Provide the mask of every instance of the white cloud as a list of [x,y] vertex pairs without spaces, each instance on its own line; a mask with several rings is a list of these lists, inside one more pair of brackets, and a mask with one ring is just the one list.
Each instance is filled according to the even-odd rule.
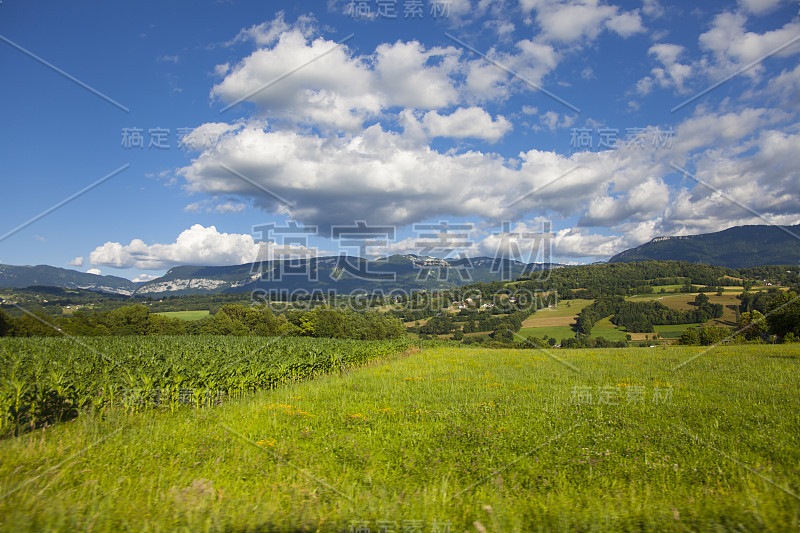
[[[537,40],[521,40],[515,43],[512,52],[487,51],[487,55],[518,75],[514,76],[482,58],[467,53],[458,46],[428,47],[415,40],[379,44],[372,53],[360,55],[348,47],[315,35],[313,26],[286,23],[280,13],[276,20],[251,28],[236,39],[253,39],[261,47],[234,66],[222,65],[216,69],[217,74],[226,76],[211,91],[212,96],[227,104],[245,101],[256,105],[258,116],[295,127],[299,124],[335,131],[355,132],[360,130],[365,122],[378,120],[392,109],[431,111],[466,104],[471,106],[487,101],[503,100],[515,91],[535,91],[546,75],[556,69],[561,57],[551,44]],[[632,17],[624,13],[615,24],[621,33],[630,32]],[[504,25],[504,31],[509,31],[513,26]]]
[[673,87],[679,92],[686,92],[685,81],[690,78],[693,72],[692,65],[679,63],[678,59],[686,49],[681,45],[666,43],[657,43],[649,48],[648,54],[655,57],[663,66],[652,69],[650,75],[644,77],[637,82],[636,90],[642,96],[649,94],[656,83],[663,88]]
[[91,268],[86,271],[86,273],[87,273],[95,275],[101,275],[101,270],[96,268]]
[[637,82],[636,88],[636,92],[640,95],[644,96],[650,93],[654,84],[653,78],[649,76],[645,76]]
[[624,249],[622,237],[615,235],[608,236],[599,234],[586,233],[574,228],[570,228],[557,231],[553,242],[554,248],[553,256],[555,262],[561,257],[570,257],[574,258],[587,257],[608,257]]
[[677,91],[682,92],[686,91],[684,84],[687,79],[692,75],[692,66],[680,63],[678,58],[684,50],[683,46],[672,44],[660,43],[652,46],[648,51],[649,55],[654,55],[662,64],[664,68],[656,68],[651,71],[655,79],[663,87],[675,87]]
[[377,87],[385,96],[384,106],[397,106],[424,109],[438,109],[458,102],[458,93],[450,76],[459,66],[458,60],[461,52],[453,47],[442,48],[436,47],[426,50],[424,46],[416,41],[406,42],[398,41],[393,44],[381,44],[375,50],[375,73],[377,77]]
[[275,18],[271,21],[266,21],[242,30],[239,33],[233,40],[226,44],[229,46],[238,43],[249,41],[260,47],[272,45],[277,41],[281,34],[290,30],[294,29],[304,36],[309,37],[315,32],[315,23],[313,18],[309,15],[301,15],[291,27],[285,22],[285,12],[282,10],[276,13]]
[[[257,243],[250,234],[219,233],[215,226],[204,227],[198,223],[181,232],[174,243],[148,245],[140,239],[134,239],[127,245],[123,245],[118,242],[107,242],[90,253],[91,264],[120,268],[137,268],[143,270],[162,270],[173,266],[185,264],[210,266],[243,264],[252,262],[265,255],[265,251],[275,247],[274,243]],[[316,251],[300,246],[290,246],[291,252],[306,256],[316,255]]]
[[630,12],[625,12],[615,16],[608,20],[607,27],[624,38],[630,37],[635,34],[643,32],[644,29],[638,9]]
[[658,18],[664,14],[664,8],[660,4],[658,0],[643,0],[642,12],[647,16],[653,18]]
[[739,0],[739,5],[748,12],[757,15],[763,15],[773,10],[781,4],[785,2],[785,0]]
[[[675,126],[674,137],[664,146],[651,142],[662,128],[648,127],[643,133],[646,146],[562,155],[552,151],[528,150],[512,160],[495,154],[476,151],[439,153],[409,134],[390,133],[377,124],[356,135],[327,138],[310,133],[272,131],[259,122],[242,124],[177,173],[186,180],[188,191],[254,200],[254,206],[323,227],[366,219],[369,223],[405,225],[441,217],[479,217],[491,222],[522,219],[532,212],[579,219],[578,226],[605,227],[624,234],[623,241],[576,232],[565,234],[568,253],[578,253],[578,243],[584,243],[591,252],[573,256],[590,256],[599,250],[608,250],[619,243],[634,245],[636,239],[692,229],[713,231],[753,217],[743,217],[718,199],[711,203],[702,186],[687,181],[692,193],[687,196],[666,182],[664,176],[677,176],[670,163],[697,168],[698,175],[777,220],[797,210],[796,190],[800,190],[800,169],[794,156],[800,140],[795,134],[769,129],[791,120],[791,113],[763,108],[746,108],[735,111],[709,112],[699,106],[694,115]],[[270,191],[293,202],[293,206],[284,205],[220,168],[220,163],[232,167]],[[426,137],[424,121],[411,117],[421,136]],[[428,126],[448,116],[434,113]],[[693,219],[704,219],[708,207],[708,229]]]
[[79,267],[84,265],[84,259],[82,256],[78,256],[73,259],[67,263],[68,265],[75,266]]
[[616,6],[602,4],[596,0],[521,0],[520,4],[524,11],[535,11],[536,22],[541,29],[543,39],[565,44],[575,43],[579,41],[593,41],[606,28],[617,33],[623,37],[628,37],[636,33],[644,31],[638,10],[623,12]]
[[191,213],[216,213],[223,214],[240,213],[246,208],[246,204],[239,202],[235,203],[233,202],[215,203],[215,200],[208,199],[192,203],[184,207],[184,212]]
[[[297,28],[279,34],[273,47],[258,49],[234,67],[222,81],[213,87],[212,94],[227,103],[243,100],[255,103],[261,114],[306,124],[315,123],[350,130],[358,128],[366,117],[380,112],[382,101],[374,87],[375,81],[364,58],[351,58],[346,46],[320,38],[308,43],[305,35]],[[296,70],[298,65],[307,65],[289,76],[285,73]],[[282,81],[264,89],[280,77]]]
[[[511,168],[510,162],[495,154],[474,151],[442,154],[398,134],[385,131],[378,125],[366,129],[362,134],[336,139],[329,139],[310,134],[265,130],[257,126],[246,126],[205,152],[178,173],[186,179],[189,191],[215,195],[252,197],[257,207],[289,215],[308,224],[352,223],[368,216],[375,223],[404,225],[440,215],[481,216],[495,220],[504,217],[518,218],[520,214],[535,207],[569,212],[583,200],[593,197],[595,188],[612,178],[628,156],[615,157],[598,153],[585,152],[566,157],[555,153],[533,150],[519,154],[520,161]],[[560,176],[577,165],[582,167],[535,195],[527,195],[530,191]],[[220,168],[224,163],[260,185],[260,190]],[[293,203],[293,207],[282,204],[269,194],[261,193],[265,189]]]
[[557,129],[568,128],[572,126],[577,118],[577,115],[560,115],[553,111],[548,111],[540,116],[540,122],[550,130],[553,131]]
[[213,210],[218,213],[239,213],[243,211],[246,206],[244,203],[239,203],[228,202],[216,205]]
[[159,277],[160,276],[143,273],[132,279],[132,281],[137,283],[141,283],[150,281]]
[[483,109],[476,107],[459,108],[450,115],[440,115],[435,111],[430,111],[424,115],[422,123],[428,135],[432,137],[470,138],[482,139],[492,142],[496,142],[512,129],[512,124],[502,116],[498,116],[494,119]]
[[[786,23],[782,28],[761,33],[750,32],[745,30],[746,16],[740,13],[723,12],[715,17],[709,30],[698,37],[701,48],[713,54],[713,62],[707,61],[709,77],[720,78],[731,73],[736,69],[759,59],[785,45],[800,34],[800,22],[794,21]],[[776,53],[775,57],[786,57],[800,52],[800,44],[796,43]],[[763,69],[763,65],[758,65],[742,74],[749,76],[758,76]]]
[[768,82],[766,91],[771,94],[778,95],[781,100],[780,107],[789,107],[797,109],[800,108],[800,93],[797,89],[800,85],[800,64],[792,70],[784,70],[777,76],[772,79]]
[[116,242],[107,242],[90,253],[91,264],[122,268],[129,268],[133,267],[145,270],[157,270],[180,264],[215,265],[242,264],[253,261],[256,256],[258,246],[250,235],[219,233],[214,226],[206,228],[197,223],[180,234],[174,243],[146,245],[141,239],[133,239],[127,246]]
[[219,64],[214,67],[214,74],[219,77],[223,77],[229,72],[230,68],[230,64],[226,62],[227,63],[221,64]]
[[669,204],[670,198],[670,191],[666,184],[659,178],[651,178],[630,189],[625,195],[618,197],[609,195],[599,196],[591,201],[585,213],[578,222],[578,226],[599,226],[608,227],[629,219],[638,220],[649,219],[661,215]]

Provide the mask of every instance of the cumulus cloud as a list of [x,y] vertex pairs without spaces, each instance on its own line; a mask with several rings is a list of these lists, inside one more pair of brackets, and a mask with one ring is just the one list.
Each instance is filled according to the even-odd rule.
[[590,41],[595,40],[604,29],[608,29],[624,37],[628,37],[644,30],[638,10],[628,11],[622,11],[616,6],[603,4],[595,0],[520,0],[520,6],[527,12],[535,11],[535,18],[545,40],[568,44],[583,40]]
[[423,116],[421,126],[429,137],[472,138],[486,140],[493,143],[499,140],[512,129],[512,124],[504,117],[500,115],[493,120],[490,114],[478,107],[459,108],[449,115],[441,115],[435,111],[430,111]]
[[637,82],[636,89],[639,94],[643,96],[650,93],[655,84],[663,88],[674,87],[678,93],[686,92],[685,82],[692,76],[693,68],[692,64],[683,64],[678,59],[685,49],[680,45],[665,43],[657,43],[648,49],[648,54],[655,57],[663,66],[651,69],[651,74],[642,78]]
[[[759,81],[766,67],[760,60],[772,61],[771,57],[788,57],[800,52],[800,43],[794,41],[800,34],[800,23],[796,20],[788,22],[778,29],[757,33],[746,29],[748,18],[743,11],[724,11],[713,18],[709,29],[697,38],[701,53],[699,57],[690,61],[680,59],[686,54],[685,46],[669,43],[655,43],[647,52],[661,65],[652,69],[650,74],[640,79],[635,88],[637,93],[642,96],[649,94],[654,87],[673,88],[680,93],[699,89],[703,82],[715,82],[737,73],[742,77]],[[742,1],[744,9],[756,13],[766,13],[776,4],[767,0]]]
[[[398,106],[429,110],[450,106],[458,101],[459,93],[452,75],[458,71],[461,51],[453,46],[428,48],[416,41],[380,44],[371,55],[356,55],[345,45],[319,37],[311,40],[312,29],[286,25],[282,17],[266,27],[254,27],[247,31],[261,47],[229,70],[224,79],[213,87],[211,95],[229,104],[244,101],[255,103],[261,115],[286,120],[292,123],[311,124],[349,131],[357,130],[367,118],[374,117],[386,109]],[[297,65],[305,66],[297,71]],[[284,76],[292,70],[292,76]],[[278,78],[281,82],[273,85]]]
[[768,13],[773,10],[781,4],[785,2],[785,0],[739,0],[739,5],[747,12],[757,15],[763,15]]
[[[260,47],[235,65],[220,65],[215,72],[225,77],[211,90],[211,96],[229,105],[241,102],[254,104],[260,117],[293,125],[309,125],[336,131],[357,132],[368,120],[377,120],[388,111],[400,108],[408,110],[435,111],[465,103],[473,105],[488,101],[502,100],[519,91],[535,91],[546,75],[555,69],[562,56],[547,42],[523,39],[513,44],[510,51],[487,50],[487,55],[514,72],[515,76],[480,57],[465,53],[459,45],[427,47],[416,40],[379,44],[372,53],[358,54],[346,45],[316,35],[313,25],[297,23],[287,24],[280,13],[276,20],[243,31],[237,39],[255,41]],[[631,28],[630,16],[618,20],[618,31],[625,33]],[[514,27],[506,25],[504,32]]]
[[84,265],[84,257],[80,256],[78,256],[73,259],[67,263],[68,265],[80,267]]
[[628,219],[638,220],[649,219],[662,213],[669,203],[670,197],[670,191],[666,184],[659,178],[651,178],[646,181],[636,185],[623,195],[619,196],[607,195],[599,196],[591,201],[586,211],[578,222],[578,226],[611,226]]
[[[305,223],[326,226],[369,218],[377,223],[404,225],[441,215],[519,219],[522,214],[534,208],[570,213],[613,179],[620,183],[638,178],[633,163],[649,168],[653,165],[623,152],[607,153],[582,152],[567,156],[535,149],[520,153],[515,163],[496,154],[474,151],[441,153],[396,133],[385,131],[378,125],[367,128],[362,134],[335,139],[293,132],[265,130],[260,125],[246,126],[203,153],[188,166],[178,170],[191,192],[252,198],[257,207],[288,215]],[[231,167],[258,185],[258,189],[223,168]],[[276,196],[288,199],[293,205],[281,203]]]
[[96,268],[91,268],[86,271],[86,273],[87,273],[95,275],[101,275],[101,270]]
[[[266,21],[246,29],[241,30],[234,39],[226,44],[228,46],[238,43],[250,41],[259,46],[268,46],[274,44],[282,33],[290,30],[290,26],[285,21],[285,12],[282,10],[276,13],[275,18],[271,21]],[[309,15],[301,15],[291,27],[304,36],[309,37],[316,31],[314,18]]]
[[553,111],[547,111],[540,116],[540,122],[551,131],[558,129],[571,127],[574,123],[578,115],[560,115]]
[[[710,53],[713,58],[706,61],[710,78],[720,78],[733,72],[737,69],[759,59],[780,49],[774,56],[778,57],[786,57],[800,52],[800,44],[796,43],[781,49],[800,34],[800,22],[794,21],[788,22],[781,28],[760,33],[745,30],[747,18],[744,14],[736,12],[724,12],[714,17],[710,29],[699,36],[699,43],[702,49]],[[757,77],[763,70],[763,65],[757,65],[742,74]]]
[[107,242],[90,253],[90,259],[93,265],[101,265],[119,268],[137,268],[145,270],[158,270],[181,264],[216,265],[242,264],[253,261],[258,250],[258,245],[250,235],[219,233],[214,225],[207,228],[197,223],[180,234],[174,243],[146,245],[141,239],[133,239],[127,246],[116,242]]
[[132,281],[138,283],[142,283],[150,281],[159,277],[160,276],[143,273],[132,279]]
[[664,8],[660,4],[658,0],[643,0],[642,12],[647,16],[653,18],[658,18],[664,14]]
[[[314,123],[350,130],[358,128],[366,117],[378,113],[381,108],[381,98],[374,89],[374,81],[364,58],[351,57],[346,46],[319,37],[309,44],[306,37],[298,28],[282,32],[273,46],[258,49],[234,67],[222,81],[213,87],[212,95],[229,104],[242,100],[254,103],[261,114],[305,124]],[[265,90],[267,86],[299,65],[308,65]]]
[[[250,234],[221,233],[213,226],[206,227],[196,224],[181,232],[174,243],[148,245],[140,239],[133,239],[127,246],[117,242],[107,242],[90,253],[90,259],[93,265],[100,265],[118,268],[137,268],[143,270],[160,270],[184,264],[211,266],[246,264],[266,257],[269,251],[277,246],[272,242],[256,242]],[[304,247],[292,245],[282,251],[304,256],[315,256],[316,250]]]

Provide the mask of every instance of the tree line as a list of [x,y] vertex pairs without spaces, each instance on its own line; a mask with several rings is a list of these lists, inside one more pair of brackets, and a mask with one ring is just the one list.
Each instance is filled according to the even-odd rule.
[[139,304],[101,312],[77,311],[68,317],[53,317],[39,312],[12,317],[0,310],[0,335],[24,337],[71,335],[75,336],[124,335],[236,335],[275,336],[280,335],[375,340],[397,338],[404,334],[404,327],[400,321],[392,317],[374,312],[359,313],[351,310],[320,308],[309,310],[288,311],[277,315],[267,306],[252,307],[236,304],[225,304],[214,314],[199,320],[191,321],[151,313],[146,306]]

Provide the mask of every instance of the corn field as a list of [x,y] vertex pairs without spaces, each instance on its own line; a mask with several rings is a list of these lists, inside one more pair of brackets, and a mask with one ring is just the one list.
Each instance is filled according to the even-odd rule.
[[360,365],[375,359],[402,351],[408,347],[408,340],[367,341],[314,338],[279,338],[212,336],[183,336],[58,338],[0,338],[0,435],[76,417],[82,411],[121,408],[132,410],[154,407],[173,410],[181,405],[208,406],[252,392],[306,379]]

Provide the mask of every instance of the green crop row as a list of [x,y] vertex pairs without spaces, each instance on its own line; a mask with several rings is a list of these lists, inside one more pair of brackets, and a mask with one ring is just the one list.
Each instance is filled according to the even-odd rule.
[[410,342],[403,339],[377,341],[366,341],[313,338],[273,338],[206,336],[163,336],[155,337],[35,338],[0,338],[0,435],[26,427],[33,427],[76,416],[82,410],[100,410],[117,407],[134,410],[154,404],[173,409],[183,403],[207,404],[259,390],[272,388],[284,383],[300,381],[333,371],[339,371],[405,350]]

